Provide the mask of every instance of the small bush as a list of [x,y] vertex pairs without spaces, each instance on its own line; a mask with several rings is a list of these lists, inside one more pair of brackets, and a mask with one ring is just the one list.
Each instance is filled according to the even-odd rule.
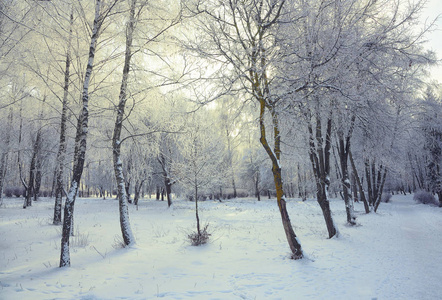
[[115,235],[114,238],[114,243],[112,245],[113,248],[116,249],[122,249],[126,247],[126,244],[125,244],[123,239],[122,236],[118,235]]
[[390,193],[383,193],[381,197],[381,202],[388,203],[389,203],[392,197],[392,194]]
[[89,245],[90,241],[89,240],[89,234],[83,234],[79,232],[78,227],[77,228],[77,234],[71,237],[70,241],[70,245],[73,247],[79,247],[84,248]]
[[26,193],[24,189],[25,188],[15,187],[13,189],[13,195],[17,197],[18,199],[18,197],[25,196],[25,192]]
[[13,195],[13,188],[8,187],[4,189],[4,193],[6,197],[11,198]]
[[413,199],[418,202],[424,204],[432,204],[436,205],[438,204],[433,194],[429,192],[425,191],[418,191],[416,192],[415,193]]
[[193,232],[187,235],[190,241],[192,246],[197,246],[202,245],[207,243],[211,234],[207,232],[208,225],[208,224],[201,230],[199,235],[198,232]]

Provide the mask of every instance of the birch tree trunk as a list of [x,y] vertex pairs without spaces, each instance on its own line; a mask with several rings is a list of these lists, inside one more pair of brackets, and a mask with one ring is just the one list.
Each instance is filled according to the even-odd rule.
[[126,31],[126,42],[125,59],[123,67],[123,75],[120,89],[119,102],[117,109],[117,114],[112,141],[113,157],[113,161],[117,187],[117,197],[119,201],[120,226],[121,228],[123,240],[125,245],[130,245],[135,242],[130,224],[128,206],[128,198],[125,187],[125,182],[121,157],[121,134],[124,117],[125,106],[127,99],[127,87],[130,68],[131,51],[135,21],[135,10],[136,0],[132,0],[130,4],[129,19]]
[[347,220],[347,224],[352,225],[356,225],[356,217],[354,214],[354,206],[353,201],[351,198],[350,190],[351,186],[350,182],[348,166],[348,159],[350,148],[350,142],[352,135],[355,122],[355,116],[353,115],[350,122],[350,127],[346,136],[344,138],[344,133],[341,127],[338,131],[338,143],[339,147],[338,149],[340,161],[340,165],[342,174],[342,183],[343,193],[346,210]]
[[56,161],[57,165],[56,174],[56,179],[54,212],[53,221],[53,225],[60,225],[62,221],[62,207],[63,187],[64,165],[66,153],[66,129],[68,106],[69,81],[70,75],[70,60],[72,31],[73,21],[73,9],[71,9],[69,35],[66,56],[64,79],[64,90],[62,104],[62,110],[60,126],[59,148],[58,149]]
[[88,105],[89,103],[89,88],[94,62],[96,46],[102,21],[100,13],[102,2],[101,0],[96,0],[95,9],[95,15],[93,25],[89,52],[88,61],[84,78],[82,96],[82,110],[78,119],[79,121],[76,137],[76,143],[74,155],[74,161],[72,178],[70,188],[65,200],[64,216],[62,234],[61,244],[60,267],[70,266],[69,238],[71,233],[74,207],[75,201],[84,167],[87,142],[88,129],[89,111]]

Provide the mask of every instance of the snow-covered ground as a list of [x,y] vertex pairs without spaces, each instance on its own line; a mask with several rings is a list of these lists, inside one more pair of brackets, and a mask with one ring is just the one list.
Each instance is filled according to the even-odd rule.
[[294,199],[287,202],[290,216],[307,258],[296,261],[289,259],[289,252],[275,200],[236,199],[221,202],[210,201],[200,202],[200,216],[212,234],[210,244],[198,247],[190,246],[186,236],[195,228],[194,203],[177,200],[171,210],[164,201],[142,200],[138,209],[130,206],[130,217],[137,244],[126,250],[117,246],[121,235],[119,227],[118,202],[114,200],[88,199],[77,199],[75,206],[75,219],[76,237],[71,241],[71,268],[58,268],[61,227],[51,225],[53,199],[43,199],[26,210],[21,209],[23,199],[5,199],[5,206],[0,208],[0,299],[288,299],[442,299],[440,280],[442,276],[442,209],[416,203],[409,196],[393,196],[391,203],[381,205],[377,214],[363,214],[363,206],[356,203],[359,227],[345,227],[345,213],[343,200],[331,200],[335,221],[340,231],[340,237],[328,240],[325,224],[318,204],[312,200],[304,202]]

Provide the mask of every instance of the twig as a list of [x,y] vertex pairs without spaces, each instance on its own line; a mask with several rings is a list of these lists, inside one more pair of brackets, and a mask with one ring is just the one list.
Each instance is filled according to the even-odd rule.
[[92,246],[101,257],[102,255],[103,260],[105,258],[105,254],[104,256],[101,252],[99,252],[95,246]]

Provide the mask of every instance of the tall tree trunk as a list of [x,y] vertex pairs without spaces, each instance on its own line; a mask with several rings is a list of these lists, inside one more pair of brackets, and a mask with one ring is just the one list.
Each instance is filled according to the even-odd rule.
[[279,129],[278,116],[273,107],[270,108],[274,133],[274,150],[271,149],[268,143],[266,135],[266,129],[264,119],[266,104],[265,99],[260,99],[260,115],[259,119],[260,131],[260,141],[272,162],[272,170],[276,192],[277,201],[282,221],[283,226],[289,246],[292,252],[292,259],[301,259],[303,256],[301,245],[293,229],[286,206],[286,201],[283,189],[282,171],[280,165],[280,157],[281,151],[280,147],[281,139]]
[[20,121],[19,126],[18,145],[17,158],[17,162],[19,173],[19,177],[22,184],[24,188],[25,193],[24,197],[25,197],[23,208],[26,208],[27,206],[26,193],[28,188],[23,176],[22,168],[23,169],[21,158],[21,151],[22,131],[23,127],[22,108],[22,102],[21,104],[19,114]]
[[369,159],[367,158],[364,163],[365,167],[365,174],[366,178],[367,186],[368,202],[371,207],[373,206],[373,200],[374,202],[373,196],[373,192],[371,179],[371,175]]
[[158,156],[158,160],[162,169],[162,173],[165,187],[165,191],[168,204],[168,208],[169,207],[172,205],[171,192],[171,187],[173,183],[170,179],[169,173],[168,171],[167,162],[165,157],[163,153],[160,153]]
[[8,117],[8,125],[7,125],[5,134],[6,134],[4,142],[4,147],[5,147],[4,151],[1,155],[0,162],[0,207],[3,203],[3,193],[5,180],[7,172],[7,168],[8,160],[10,149],[10,142],[12,127],[13,115],[13,111],[11,107]]
[[74,19],[74,10],[72,6],[69,22],[69,34],[66,52],[66,58],[64,74],[63,96],[61,112],[60,133],[57,156],[56,161],[57,165],[54,178],[55,186],[55,192],[54,215],[52,223],[55,225],[61,225],[61,213],[63,198],[64,184],[63,180],[64,172],[64,165],[66,154],[66,128],[68,108],[69,84],[71,60],[71,52],[72,30]]
[[349,151],[349,156],[352,168],[353,173],[356,180],[357,185],[359,189],[359,196],[364,205],[365,211],[367,213],[371,212],[370,211],[369,205],[366,198],[364,188],[363,190],[363,185],[360,178],[358,173],[356,167],[351,151]]
[[73,21],[73,8],[71,7],[69,31],[68,43],[66,52],[66,56],[64,77],[64,81],[61,118],[60,127],[59,146],[56,159],[57,167],[56,166],[55,187],[55,199],[54,208],[53,225],[60,225],[62,221],[62,200],[64,188],[64,184],[63,180],[64,174],[64,165],[66,153],[66,128],[68,108],[69,84],[70,75],[71,45]]
[[226,134],[227,142],[228,150],[227,148],[228,154],[228,162],[231,174],[232,180],[231,178],[232,183],[233,193],[233,198],[237,198],[237,192],[235,180],[235,174],[234,170],[232,154],[230,137],[230,133],[228,128],[228,124],[226,122]]
[[338,149],[340,161],[342,186],[347,218],[347,224],[351,225],[355,225],[356,218],[354,214],[354,206],[353,201],[351,198],[350,190],[351,186],[350,181],[348,167],[348,158],[350,150],[350,143],[353,132],[356,117],[353,115],[350,122],[350,126],[347,134],[344,138],[344,133],[341,127],[337,132],[338,138]]
[[72,228],[74,205],[84,167],[87,142],[88,129],[89,111],[88,105],[89,103],[89,86],[93,68],[96,46],[100,28],[103,21],[100,17],[100,13],[102,2],[101,0],[96,0],[95,13],[87,65],[83,83],[82,102],[83,106],[78,121],[74,157],[74,161],[72,177],[70,188],[65,201],[64,217],[63,224],[61,244],[60,267],[70,266],[69,240]]
[[353,171],[351,176],[352,178],[351,183],[352,181],[352,189],[351,187],[353,194],[353,198],[354,202],[359,202],[358,194],[358,190],[357,186],[356,177]]
[[160,200],[160,188],[157,184],[156,189],[156,200]]
[[135,185],[134,198],[134,205],[138,205],[138,203],[143,186],[143,184],[145,180],[144,179],[140,181],[136,181]]
[[316,123],[315,134],[313,131],[313,127],[311,121],[308,123],[309,141],[309,154],[313,170],[315,176],[317,200],[322,210],[329,236],[330,239],[337,234],[337,230],[333,221],[331,213],[330,204],[328,198],[328,190],[330,183],[329,172],[330,174],[330,159],[331,141],[332,119],[332,110],[327,120],[325,139],[325,145],[322,135],[322,125],[319,107],[316,112]]
[[201,236],[200,221],[198,207],[198,186],[197,175],[195,175],[194,193],[195,201],[195,212],[197,224],[197,230],[198,236]]
[[42,172],[41,167],[42,169],[42,165],[41,148],[37,157],[36,165],[36,169],[34,185],[34,201],[36,201],[38,200],[40,196],[40,192],[42,177]]
[[374,212],[377,212],[377,210],[382,199],[382,195],[384,186],[386,180],[387,172],[387,168],[383,168],[382,174],[381,175],[382,165],[380,169],[379,170],[378,177],[379,181],[378,179],[379,184],[377,196],[374,207]]
[[29,179],[28,181],[25,201],[23,207],[24,208],[25,208],[32,205],[32,197],[35,193],[35,180],[37,172],[38,161],[40,156],[41,146],[41,129],[39,128],[37,132],[35,141],[33,147],[33,152],[31,160],[29,175]]
[[136,0],[131,0],[130,5],[129,18],[126,29],[126,42],[125,59],[123,67],[123,72],[119,98],[119,103],[117,109],[117,114],[112,141],[114,169],[117,185],[117,195],[119,202],[120,224],[123,240],[125,245],[132,245],[135,241],[130,224],[128,206],[128,196],[125,189],[125,182],[121,157],[121,134],[124,117],[125,106],[127,99],[127,89],[129,73],[130,69],[131,51],[135,21],[135,10]]
[[258,201],[262,200],[260,198],[260,190],[259,186],[260,180],[260,176],[259,169],[256,173],[255,178],[255,198],[256,196]]

